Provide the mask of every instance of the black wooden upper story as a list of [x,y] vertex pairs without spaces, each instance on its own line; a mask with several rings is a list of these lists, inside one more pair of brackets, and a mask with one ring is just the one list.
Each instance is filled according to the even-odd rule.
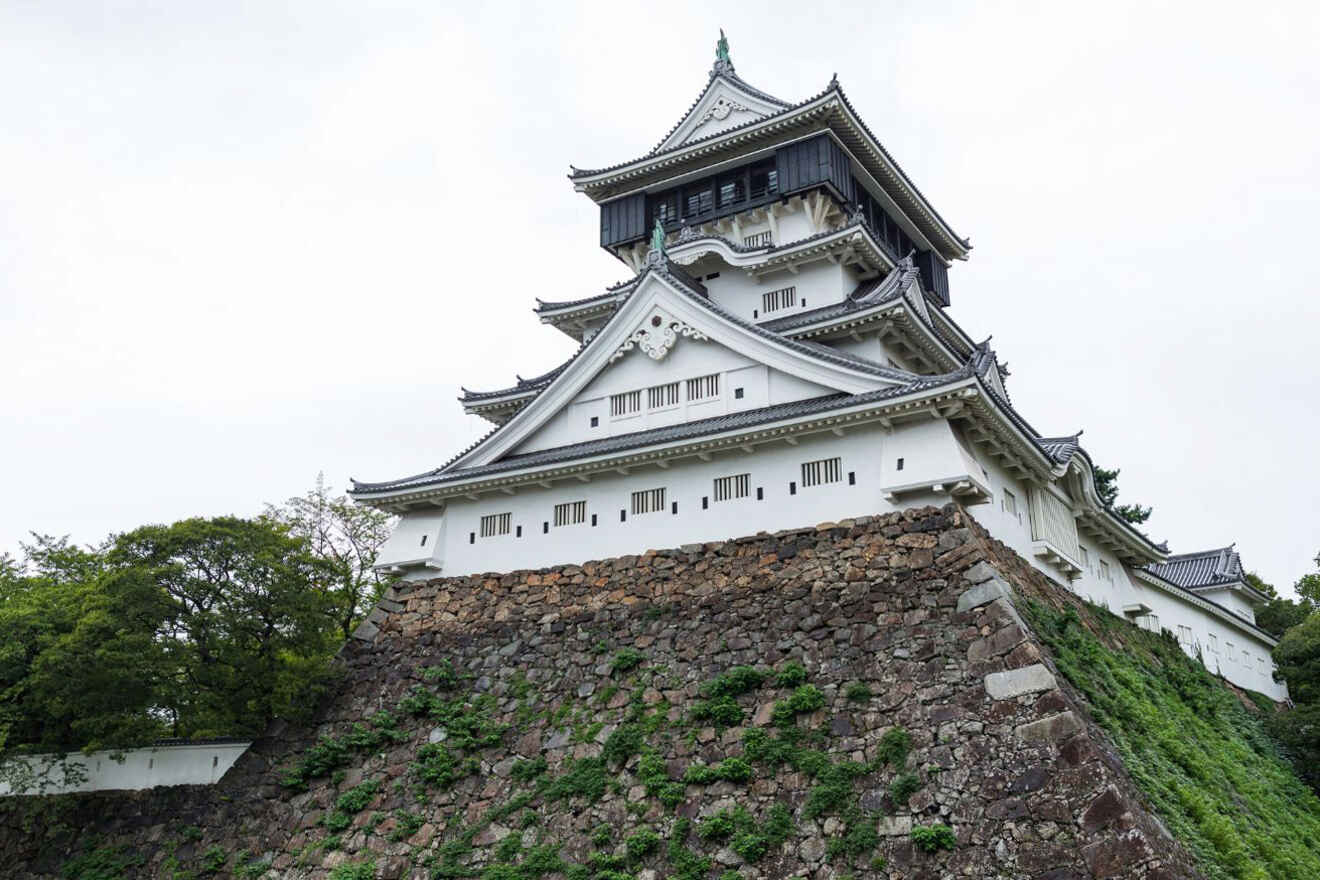
[[940,305],[950,304],[946,265],[932,250],[919,248],[905,230],[853,174],[849,155],[831,138],[824,133],[780,147],[768,156],[660,191],[636,193],[601,204],[601,246],[610,249],[646,239],[657,220],[670,232],[733,215],[817,189],[850,209],[859,208],[877,239],[888,245],[895,260],[914,251],[924,288]]

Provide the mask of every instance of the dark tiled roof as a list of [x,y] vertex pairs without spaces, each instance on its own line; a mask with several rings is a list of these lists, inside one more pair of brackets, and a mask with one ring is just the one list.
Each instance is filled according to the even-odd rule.
[[1229,547],[1171,556],[1165,563],[1149,566],[1148,570],[1162,578],[1184,588],[1193,589],[1244,582],[1245,576],[1240,557],[1231,544]]
[[576,300],[562,301],[545,301],[538,298],[534,312],[539,313],[581,306],[586,306],[610,301],[635,283],[636,277],[607,288],[605,292]]
[[794,105],[787,105],[780,112],[726,129],[703,138],[695,139],[660,153],[658,146],[645,156],[597,169],[581,169],[573,168],[569,176],[573,180],[609,173],[644,160],[691,148],[706,141],[724,137],[744,129],[790,115],[833,92],[837,94],[843,104],[903,183],[930,211],[935,221],[966,249],[971,249],[970,241],[956,234],[950,225],[938,212],[866,124],[847,97],[835,76],[825,90]]
[[1066,437],[1046,438],[1040,438],[1039,442],[1050,457],[1060,464],[1069,462],[1076,453],[1080,447],[1079,438],[1082,432],[1080,431],[1074,435]]
[[537,390],[545,387],[566,368],[573,358],[571,358],[563,363],[544,374],[527,379],[517,377],[517,385],[506,388],[489,391],[472,391],[461,387],[462,394],[460,401],[469,402]]
[[572,180],[613,172],[646,159],[657,158],[666,154],[690,148],[706,141],[726,136],[737,132],[790,114],[818,100],[837,88],[837,82],[832,82],[826,89],[796,104],[789,105],[779,112],[732,127],[706,137],[695,139],[671,148],[663,153],[653,150],[644,156],[596,169],[580,169],[573,167],[569,176]]

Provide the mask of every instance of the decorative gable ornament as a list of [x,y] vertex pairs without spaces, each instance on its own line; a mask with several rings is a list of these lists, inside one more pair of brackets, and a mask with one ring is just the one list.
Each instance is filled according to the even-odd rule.
[[635,331],[626,340],[610,357],[610,364],[619,359],[636,347],[653,360],[660,361],[667,355],[680,337],[685,337],[697,340],[708,340],[706,334],[682,321],[656,311]]
[[699,127],[712,119],[724,121],[732,112],[756,112],[739,102],[727,96],[721,96],[712,104],[706,110],[697,120],[695,127]]

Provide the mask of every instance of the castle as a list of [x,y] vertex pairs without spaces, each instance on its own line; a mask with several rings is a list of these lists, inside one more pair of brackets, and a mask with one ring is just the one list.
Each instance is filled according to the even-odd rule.
[[1254,609],[1266,599],[1250,587],[1233,548],[1173,556],[1104,505],[1079,437],[1041,435],[1011,404],[1004,368],[986,342],[976,342],[950,317],[949,265],[968,258],[972,246],[937,212],[857,114],[836,78],[813,97],[792,104],[767,94],[738,77],[722,35],[706,87],[654,149],[639,158],[595,170],[572,169],[570,181],[600,207],[600,245],[627,265],[635,277],[584,299],[536,302],[538,318],[581,343],[577,353],[550,372],[495,391],[463,391],[463,407],[496,425],[488,435],[435,470],[382,482],[353,482],[352,498],[401,517],[378,562],[410,580],[585,561],[956,500],[988,530],[1056,583],[1148,629],[1171,631],[1186,651],[1239,686],[1286,700],[1286,687],[1272,679],[1272,637],[1254,624]]

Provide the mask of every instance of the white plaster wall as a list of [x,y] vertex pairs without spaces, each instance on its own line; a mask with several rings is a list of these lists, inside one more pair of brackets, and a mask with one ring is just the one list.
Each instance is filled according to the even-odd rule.
[[[636,348],[606,368],[577,395],[574,400],[515,450],[519,454],[631,433],[719,415],[831,394],[834,390],[774,371],[714,341],[681,338],[662,361],[655,361]],[[715,398],[687,402],[685,380],[716,373],[721,375],[719,394]],[[680,382],[680,405],[649,410],[646,389],[675,381]],[[641,389],[641,412],[622,418],[610,417],[610,395]],[[734,394],[738,387],[744,389],[741,399]],[[591,426],[591,418],[597,418],[596,428]]]
[[[217,782],[247,749],[251,742],[174,745],[136,749],[121,754],[122,760],[116,760],[112,751],[69,755],[67,761],[84,769],[87,776],[85,781],[76,785],[52,784],[44,790],[13,792],[6,783],[0,782],[0,796],[65,793],[110,790],[135,790],[165,786],[209,784]],[[63,773],[53,767],[53,756],[30,756],[11,759],[26,763],[55,782],[63,782]]]
[[376,564],[381,567],[399,566],[420,564],[435,568],[443,562],[443,534],[445,519],[443,512],[438,511],[419,511],[401,519],[390,536],[379,550]]
[[1204,597],[1231,610],[1239,616],[1253,623],[1255,622],[1255,609],[1240,591],[1226,589],[1222,590],[1207,590],[1199,591]]
[[[444,575],[541,567],[637,553],[650,549],[731,538],[764,530],[771,531],[893,509],[880,497],[878,465],[880,447],[885,443],[882,430],[859,430],[839,438],[826,434],[805,438],[795,447],[787,444],[759,447],[751,454],[740,451],[716,454],[709,463],[690,458],[667,469],[656,467],[639,468],[626,475],[597,476],[588,483],[561,481],[549,489],[520,490],[515,496],[485,497],[479,501],[455,500],[449,503]],[[841,482],[808,488],[801,487],[801,463],[837,455],[841,458]],[[750,497],[715,503],[712,482],[715,478],[742,473],[750,473]],[[635,516],[629,511],[632,491],[666,487],[666,511]],[[554,504],[578,500],[587,501],[587,523],[557,528],[552,525]],[[481,515],[512,512],[512,534],[482,539],[478,533]],[[798,483],[795,494],[790,492],[789,482]],[[849,485],[849,471],[855,475],[855,485]],[[629,510],[624,521],[620,519],[620,510]],[[759,487],[764,499],[755,498]],[[703,510],[702,497],[710,499]],[[676,501],[679,513],[671,512]]]
[[[796,275],[787,270],[757,279],[751,278],[743,270],[729,267],[721,260],[703,259],[694,263],[690,270],[694,276],[699,274],[712,300],[722,309],[748,322],[761,322],[840,302],[857,287],[856,274],[849,268],[823,260],[802,265]],[[797,305],[767,314],[762,312],[762,294],[789,286],[796,287]],[[705,280],[706,275],[719,272],[719,278]]]

